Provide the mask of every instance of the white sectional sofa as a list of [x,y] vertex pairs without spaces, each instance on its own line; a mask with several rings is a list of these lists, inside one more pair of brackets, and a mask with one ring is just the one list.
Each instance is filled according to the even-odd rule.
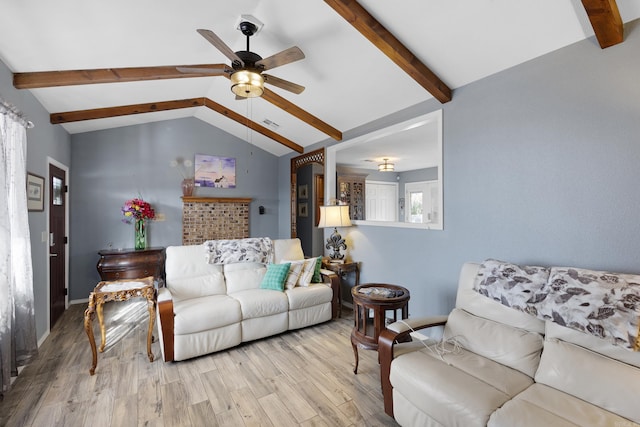
[[[205,259],[205,245],[174,246],[166,248],[166,286],[158,289],[158,304],[157,315],[160,343],[164,361],[179,361],[233,347],[241,343],[324,322],[337,317],[339,284],[339,279],[333,272],[322,270],[323,283],[309,283],[282,291],[259,288],[268,264],[258,262],[208,263]],[[304,260],[304,256],[299,239],[273,240],[273,256],[270,261],[276,264],[286,261]]]
[[[511,277],[496,289],[476,291],[495,279],[483,280],[482,265],[467,262],[461,270],[455,308],[449,315],[409,320],[392,324],[380,335],[381,378],[386,410],[401,426],[490,426],[494,427],[589,426],[631,427],[640,425],[640,359],[637,316],[640,312],[640,276],[622,275],[586,270],[553,267],[544,272],[549,277],[530,280],[511,268],[502,269],[500,274]],[[439,345],[414,341],[403,343],[413,331],[434,326],[444,326]]]

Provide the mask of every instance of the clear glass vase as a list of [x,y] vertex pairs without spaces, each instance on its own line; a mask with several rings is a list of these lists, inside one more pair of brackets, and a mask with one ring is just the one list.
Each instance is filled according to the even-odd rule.
[[135,250],[142,250],[146,249],[146,233],[145,220],[141,219],[136,219],[134,225],[135,238],[134,242],[134,246]]
[[195,184],[195,182],[194,178],[187,178],[182,181],[182,190],[183,196],[189,197],[193,195],[194,188]]

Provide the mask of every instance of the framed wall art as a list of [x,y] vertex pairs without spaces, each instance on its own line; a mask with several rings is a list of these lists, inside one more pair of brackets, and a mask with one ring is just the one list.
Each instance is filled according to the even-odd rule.
[[308,197],[308,185],[306,184],[302,185],[299,185],[298,188],[298,198],[301,199],[307,199]]
[[301,217],[308,217],[308,203],[299,203],[298,206],[298,216]]
[[44,178],[38,175],[27,172],[27,181],[26,185],[27,197],[27,203],[28,211],[44,211],[44,182],[45,182]]
[[199,187],[222,188],[236,188],[236,158],[221,157],[199,154],[195,154],[195,186]]

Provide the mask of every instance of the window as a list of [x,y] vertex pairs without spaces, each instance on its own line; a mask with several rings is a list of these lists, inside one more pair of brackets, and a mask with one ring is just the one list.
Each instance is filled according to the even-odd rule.
[[425,181],[423,182],[413,182],[405,184],[405,198],[408,204],[406,211],[405,222],[420,223],[436,225],[440,224],[440,218],[438,206],[439,195],[438,192],[438,181]]

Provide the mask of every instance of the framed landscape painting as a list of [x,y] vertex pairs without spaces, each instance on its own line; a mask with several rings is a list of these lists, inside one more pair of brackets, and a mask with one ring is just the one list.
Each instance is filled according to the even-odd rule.
[[40,176],[31,173],[27,173],[27,203],[28,211],[44,211],[44,178]]
[[236,159],[234,158],[213,156],[201,154],[195,154],[195,186],[201,187],[220,188],[236,188]]

